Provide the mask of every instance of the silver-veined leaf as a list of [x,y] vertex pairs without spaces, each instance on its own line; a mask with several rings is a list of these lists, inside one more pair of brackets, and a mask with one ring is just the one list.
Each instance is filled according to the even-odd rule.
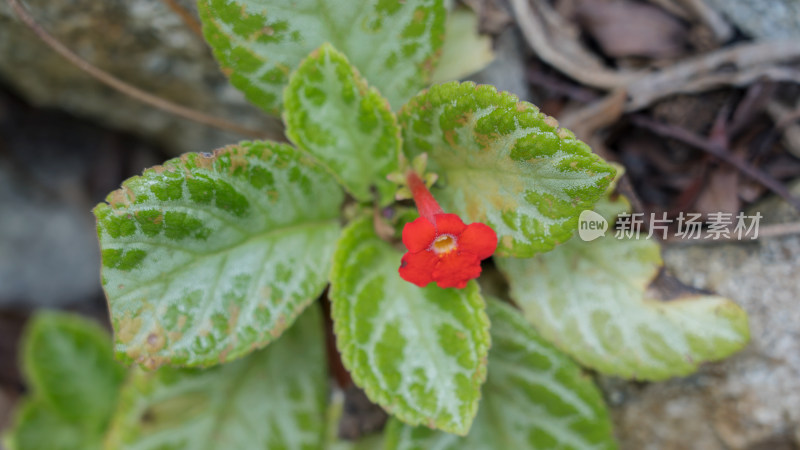
[[283,332],[326,285],[334,245],[340,232],[339,209],[344,195],[335,181],[323,168],[288,145],[265,142],[245,142],[208,154],[186,154],[128,180],[95,209],[103,263],[102,276],[115,332],[117,356],[153,368],[165,363],[183,366],[208,366],[235,359],[269,343]]

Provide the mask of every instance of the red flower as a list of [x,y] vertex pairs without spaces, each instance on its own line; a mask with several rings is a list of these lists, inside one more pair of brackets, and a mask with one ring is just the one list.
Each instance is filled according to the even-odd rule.
[[409,172],[406,177],[418,208],[422,216],[410,223],[406,224],[403,230],[402,239],[408,251],[402,258],[399,274],[405,280],[423,287],[434,280],[440,288],[464,288],[469,280],[478,277],[481,272],[480,261],[492,255],[497,245],[497,234],[487,225],[480,223],[465,224],[457,215],[444,213],[419,177],[415,172]]

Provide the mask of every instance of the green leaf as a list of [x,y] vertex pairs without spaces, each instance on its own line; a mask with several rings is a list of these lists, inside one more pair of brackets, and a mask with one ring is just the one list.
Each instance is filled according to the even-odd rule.
[[102,430],[115,406],[117,391],[125,375],[125,368],[114,360],[110,335],[95,323],[77,316],[61,313],[44,312],[36,315],[25,334],[23,353],[23,362],[26,374],[30,381],[34,392],[64,418],[93,430]]
[[479,34],[479,17],[471,9],[464,7],[456,7],[448,14],[446,26],[446,35],[442,49],[442,54],[435,69],[431,80],[434,84],[463,78],[481,70],[491,63],[495,57],[492,47],[492,38],[487,35]]
[[94,322],[77,316],[62,313],[44,312],[36,315],[29,325],[23,341],[23,364],[31,390],[30,396],[24,400],[17,411],[15,424],[6,437],[5,442],[9,449],[70,449],[81,450],[99,448],[110,417],[117,403],[118,392],[125,376],[125,369],[114,360],[110,335]]
[[499,240],[497,255],[504,256],[526,257],[548,250],[570,238],[576,228],[579,214],[600,199],[614,175],[614,169],[603,161],[566,129],[559,129],[556,120],[543,114],[534,106],[506,92],[498,93],[494,87],[452,82],[435,86],[414,98],[400,111],[399,118],[403,132],[404,151],[409,159],[426,152],[429,156],[429,170],[439,174],[441,182],[434,194],[447,212],[457,213],[469,222],[484,222],[497,232]]
[[29,399],[23,401],[18,408],[16,414],[16,423],[4,438],[3,443],[8,450],[93,450],[102,448],[103,430],[89,431],[65,419],[53,409],[51,405],[39,398]]
[[269,112],[277,113],[281,110],[282,92],[291,72],[307,54],[328,41],[344,53],[363,75],[387,97],[394,108],[399,107],[426,84],[443,41],[446,12],[442,0],[379,0],[335,2],[319,2],[315,0],[301,0],[290,3],[277,0],[199,0],[198,8],[204,27],[204,34],[223,70],[230,78],[233,85],[242,90],[250,101]]
[[489,322],[484,310],[485,304],[474,281],[469,283],[465,289],[442,289],[432,285],[420,288],[401,279],[398,272],[402,254],[376,236],[371,218],[364,218],[353,223],[344,232],[335,252],[331,281],[332,314],[337,341],[344,365],[348,368],[354,381],[365,390],[369,398],[403,421],[412,424],[422,424],[459,434],[467,434],[477,409],[481,384],[485,378],[485,369],[489,340]]
[[320,294],[326,283],[333,249],[340,230],[338,215],[343,195],[335,180],[319,166],[287,145],[264,142],[246,142],[207,154],[187,154],[132,178],[95,208],[103,260],[103,284],[109,301],[115,333],[117,356],[153,368],[163,363],[188,366],[207,366],[235,359],[267,344],[281,334],[307,305]]
[[496,300],[488,300],[488,310],[492,324],[492,346],[489,356],[489,371],[479,411],[469,435],[461,437],[423,427],[414,428],[394,420],[388,424],[385,450],[472,449],[616,449],[611,422],[600,392],[589,377],[582,373],[581,369],[565,355],[543,340],[520,315],[518,311]]
[[529,259],[495,259],[508,278],[512,297],[524,312],[525,316],[544,337],[585,365],[607,374],[646,380],[658,380],[692,373],[702,362],[722,359],[740,349],[746,344],[749,335],[746,312],[729,300],[718,296],[689,294],[665,301],[657,298],[649,287],[663,266],[657,242],[644,239],[619,239],[608,235],[589,242],[574,239],[552,252]]
[[165,367],[153,372],[137,371],[123,390],[118,411],[112,421],[112,429],[106,442],[106,448],[145,449],[315,449],[320,448],[325,432],[324,402],[327,390],[327,377],[319,308],[308,308],[293,327],[273,344],[238,361],[204,370]]
[[341,53],[329,44],[325,44],[303,61],[291,77],[285,93],[285,105],[284,118],[287,136],[300,148],[309,152],[322,161],[355,198],[363,202],[369,202],[374,198],[369,189],[372,184],[377,184],[384,204],[389,203],[394,193],[394,185],[385,179],[387,174],[397,169],[401,144],[399,127],[390,106],[375,88],[368,88],[366,82]]

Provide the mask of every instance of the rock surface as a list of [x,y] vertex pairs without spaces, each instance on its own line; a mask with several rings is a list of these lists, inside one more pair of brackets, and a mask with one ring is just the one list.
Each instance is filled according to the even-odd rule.
[[[726,361],[705,366],[693,376],[660,383],[639,384],[604,378],[602,383],[612,407],[621,447],[629,450],[716,449],[780,450],[800,448],[800,301],[800,234],[780,237],[763,238],[754,243],[748,242],[709,245],[671,246],[664,250],[665,265],[683,282],[697,288],[708,289],[733,299],[749,313],[752,343],[744,350]],[[800,220],[800,216],[784,203],[774,200],[753,209],[764,215],[761,225]],[[793,191],[800,195],[799,184]]]
[[723,13],[734,23],[745,32],[757,38],[777,38],[800,37],[800,0],[705,0],[710,6]]
[[33,108],[6,92],[0,89],[0,314],[6,308],[62,307],[101,301],[99,248],[91,209],[111,190],[119,186],[121,179],[132,173],[140,173],[143,167],[159,163],[166,157],[152,148],[133,138],[98,127],[60,112]]
[[96,237],[93,231],[93,219],[86,204],[82,210],[74,205],[61,202],[57,196],[52,196],[44,189],[29,189],[30,185],[14,174],[11,166],[4,161],[0,161],[0,251],[0,306],[15,305],[55,306],[79,301],[96,295],[98,291],[99,251]]
[[[197,35],[163,1],[27,0],[28,9],[40,24],[60,41],[94,65],[137,87],[176,103],[256,129],[276,130],[279,123],[248,103],[243,96],[229,84],[220,71],[203,39]],[[38,106],[57,107],[115,128],[136,133],[158,142],[173,153],[192,151],[207,151],[241,140],[242,136],[195,123],[158,110],[108,88],[73,66],[45,45],[15,18],[6,2],[0,2],[0,78]],[[194,13],[195,0],[177,0],[181,5]]]

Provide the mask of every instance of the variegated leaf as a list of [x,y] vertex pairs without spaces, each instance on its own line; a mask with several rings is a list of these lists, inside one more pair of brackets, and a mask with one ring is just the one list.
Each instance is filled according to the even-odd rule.
[[332,316],[339,349],[345,366],[350,370],[353,380],[366,391],[369,398],[403,421],[412,424],[422,424],[459,434],[467,434],[477,409],[481,384],[484,380],[489,337],[485,304],[474,281],[464,289],[442,289],[432,285],[420,288],[401,279],[397,273],[402,254],[376,236],[371,219],[359,219],[344,231],[335,253],[331,281]]
[[363,75],[387,97],[394,108],[399,107],[426,84],[443,41],[445,12],[442,0],[351,0],[343,2],[319,2],[315,0],[300,0],[289,3],[277,0],[200,0],[198,6],[204,29],[204,34],[224,72],[228,74],[233,85],[243,91],[250,101],[272,113],[279,113],[282,102],[282,92],[291,72],[307,54],[328,41],[344,53]]
[[539,449],[602,450],[616,448],[609,416],[600,393],[592,381],[573,361],[543,340],[521,316],[519,312],[496,300],[489,299],[487,307],[492,324],[492,347],[490,351],[487,381],[483,387],[480,409],[470,432],[465,438],[423,427],[412,427],[395,420],[388,425],[385,450],[452,450]]
[[[506,275],[511,286],[511,296],[524,312],[525,316],[542,335],[582,364],[607,374],[646,380],[657,380],[693,373],[702,362],[722,359],[739,350],[747,343],[749,335],[746,312],[728,299],[712,295],[683,294],[675,298],[661,299],[649,287],[662,268],[659,244],[644,238],[616,238],[612,233],[590,242],[574,239],[553,251],[530,259],[496,259],[497,264]],[[627,200],[616,202],[602,202],[602,212],[624,209]]]
[[400,130],[395,116],[386,100],[373,88],[368,88],[367,83],[350,64],[345,56],[328,44],[324,44],[301,63],[299,67],[292,75],[285,93],[284,119],[287,135],[297,146],[318,158],[353,196],[364,203],[374,199],[369,187],[377,185],[384,205],[393,199],[394,187],[386,178],[387,174],[397,169],[400,150]]
[[321,448],[325,432],[324,404],[327,388],[327,378],[319,307],[311,307],[299,318],[297,323],[273,344],[238,361],[204,370],[164,367],[155,372],[136,371],[123,390],[119,407],[112,421],[112,428],[106,443],[106,448],[143,449],[282,449],[293,450]]
[[118,357],[154,368],[164,363],[187,366],[207,366],[234,359],[264,346],[282,333],[325,286],[335,242],[339,234],[339,209],[344,194],[325,170],[287,145],[264,142],[246,142],[208,154],[187,154],[130,179],[95,209],[103,261],[103,285],[109,301]]
[[459,214],[468,222],[484,222],[499,234],[498,254],[503,256],[526,257],[548,250],[570,238],[576,229],[579,214],[600,199],[614,175],[614,170],[567,130],[558,128],[556,120],[544,115],[534,106],[504,92],[500,93],[490,86],[453,82],[435,86],[412,99],[399,114],[406,156],[413,158],[422,153],[428,153],[430,160],[429,169],[440,176],[439,188],[433,192],[446,211]]

